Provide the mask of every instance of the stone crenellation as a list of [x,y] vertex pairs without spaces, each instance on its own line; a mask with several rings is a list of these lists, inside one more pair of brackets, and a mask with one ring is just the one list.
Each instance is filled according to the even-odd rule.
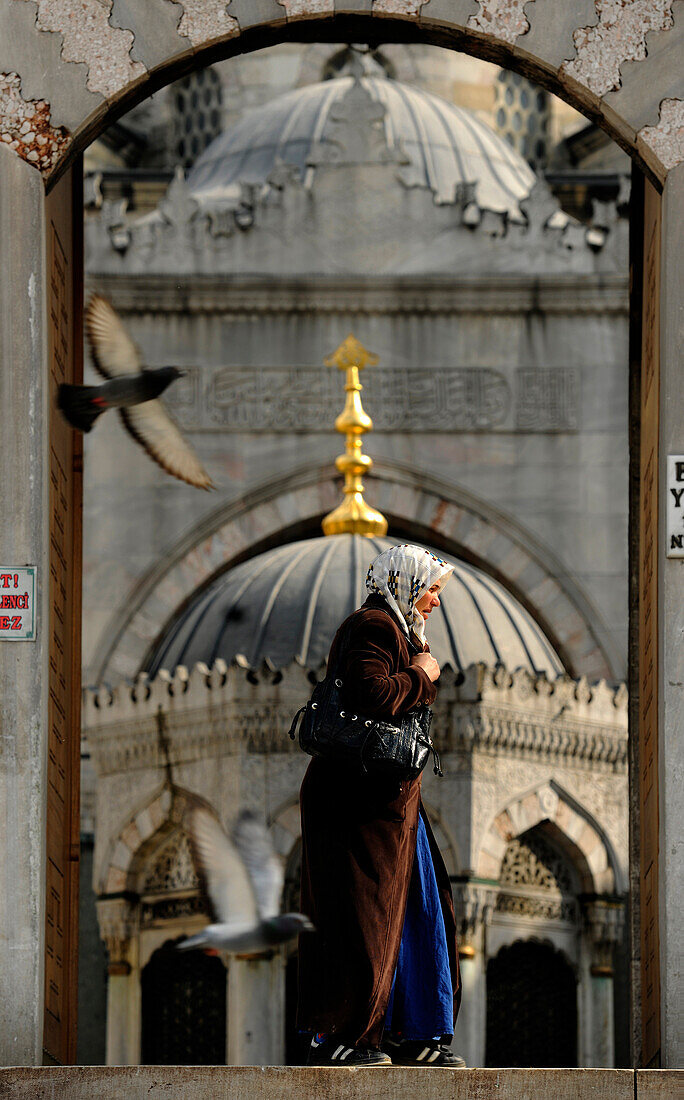
[[[212,669],[199,663],[190,671],[180,665],[172,675],[163,669],[152,681],[144,673],[111,689],[104,685],[85,691],[83,728],[95,768],[100,775],[160,766],[166,762],[159,738],[159,713],[163,714],[171,759],[178,765],[209,757],[244,753],[267,754],[299,752],[298,745],[287,737],[292,715],[311,692],[312,677],[322,676],[322,668],[313,673],[296,664],[277,672],[270,668],[256,670],[218,660]],[[434,738],[441,753],[506,753],[513,756],[572,761],[574,766],[625,771],[627,759],[627,694],[625,686],[559,676],[554,682],[521,669],[511,673],[501,666],[492,671],[480,663],[467,669],[462,677],[449,667],[442,671],[440,698],[435,708]]]

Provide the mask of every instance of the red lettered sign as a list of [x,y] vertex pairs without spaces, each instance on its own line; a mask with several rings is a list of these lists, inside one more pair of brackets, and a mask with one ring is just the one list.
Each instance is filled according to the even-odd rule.
[[36,580],[37,568],[33,566],[0,566],[0,641],[29,641],[36,639]]

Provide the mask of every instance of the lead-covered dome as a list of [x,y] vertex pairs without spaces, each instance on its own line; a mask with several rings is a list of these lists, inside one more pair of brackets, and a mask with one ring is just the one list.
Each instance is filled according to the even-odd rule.
[[[318,669],[326,658],[338,625],[366,599],[365,576],[372,558],[397,541],[386,538],[366,538],[356,535],[337,535],[296,542],[267,551],[227,571],[193,599],[163,637],[146,668],[152,676],[161,668],[172,670],[180,664],[190,667],[200,661],[211,666],[218,657],[229,663],[238,658],[255,670],[267,662],[273,669],[283,668],[295,661],[310,669]],[[438,662],[458,670],[480,661],[490,666],[501,663],[511,670],[521,666],[554,677],[564,671],[562,662],[538,624],[502,585],[476,567],[438,552],[454,565],[454,573],[445,588],[440,608],[431,614],[426,633]]]
[[[518,203],[530,194],[536,178],[524,159],[476,115],[426,91],[384,77],[364,76],[359,81],[368,94],[384,108],[384,130],[388,148],[409,158],[411,184],[432,189],[438,202],[453,202],[457,184],[475,184],[474,199],[481,208],[506,213],[514,221],[523,221]],[[351,90],[356,77],[345,76],[299,88],[247,113],[244,118],[220,135],[199,157],[187,179],[191,190],[199,201],[218,201],[232,199],[240,184],[264,185],[279,164],[293,165],[306,185],[311,185],[316,169],[310,164],[314,152],[327,144],[334,145],[335,107]]]

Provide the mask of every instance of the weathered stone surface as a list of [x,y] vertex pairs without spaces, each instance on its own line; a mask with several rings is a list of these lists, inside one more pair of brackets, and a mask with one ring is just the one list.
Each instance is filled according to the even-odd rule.
[[229,17],[236,19],[239,25],[240,30],[243,31],[260,24],[276,25],[280,22],[286,22],[287,14],[284,8],[275,0],[231,0],[226,9]]
[[239,34],[240,29],[237,20],[227,14],[225,0],[178,0],[185,11],[178,26],[178,33],[188,38],[194,47],[205,45],[218,38],[231,37]]
[[575,57],[576,51],[573,36],[577,26],[591,26],[598,20],[594,0],[574,0],[573,4],[564,0],[530,0],[524,4],[524,13],[529,22],[529,29],[516,40],[516,52],[538,59],[553,69],[558,69],[562,63]]
[[684,1070],[636,1070],[636,1089],[635,1094],[636,1100],[672,1100],[676,1097],[684,1094]]
[[0,863],[0,942],[0,1064],[34,1064],[40,1060],[43,1005],[45,921],[44,888],[45,818],[44,814],[48,665],[48,565],[46,437],[48,412],[45,377],[45,236],[43,214],[43,185],[40,175],[7,149],[0,147],[0,239],[2,243],[3,287],[12,289],[0,297],[0,420],[3,442],[3,475],[0,485],[0,504],[5,520],[0,527],[0,562],[37,564],[39,581],[38,633],[36,642],[0,646],[0,832],[3,838]]
[[[661,105],[658,125],[645,127],[638,133],[638,144],[647,160],[649,151],[657,161],[650,163],[658,176],[684,162],[684,99],[665,99]],[[662,172],[658,169],[662,166]]]
[[637,131],[647,126],[658,126],[660,104],[665,99],[675,99],[684,95],[684,4],[675,4],[673,8],[674,26],[670,29],[650,33],[646,40],[647,57],[645,62],[630,61],[625,63],[621,70],[621,84],[619,89],[608,93],[602,100],[601,107],[607,117],[617,116],[625,120]]
[[62,126],[72,131],[78,128],[84,119],[96,112],[103,102],[103,96],[86,89],[87,68],[78,64],[65,65],[61,56],[61,41],[59,36],[42,34],[36,26],[37,3],[15,0],[0,0],[0,72],[19,74],[21,81],[21,94],[24,100],[42,100],[49,95],[49,112],[51,125],[58,129]]
[[336,13],[370,13],[372,8],[373,0],[335,0],[334,6]]
[[465,30],[469,19],[479,11],[479,0],[430,0],[422,9],[420,17],[421,22],[429,25],[433,24],[438,26],[456,30]]
[[62,153],[70,144],[70,137],[65,129],[56,127],[51,124],[49,105],[44,100],[26,101],[21,94],[21,79],[15,72],[0,73],[0,110],[4,116],[0,128],[0,142],[24,160],[43,171],[48,172],[58,161]]
[[633,0],[629,3],[619,0],[596,0],[596,9],[599,15],[598,23],[592,26],[578,28],[573,36],[578,56],[563,66],[563,71],[599,97],[619,85],[621,65],[628,60],[643,60],[646,55],[646,38],[649,32],[666,29],[672,26],[672,12],[673,0]]
[[108,97],[113,96],[129,83],[144,75],[145,67],[131,58],[130,54],[135,32],[114,27],[109,22],[113,0],[103,4],[95,0],[38,0],[37,25],[41,31],[59,33],[63,41],[61,55],[63,61],[84,63],[88,66],[87,88]]
[[468,27],[482,33],[491,35],[504,42],[511,43],[518,37],[526,33],[529,27],[529,23],[524,8],[526,0],[480,0],[480,10],[468,20]]
[[373,14],[384,15],[395,15],[409,17],[417,17],[427,0],[374,0],[372,9]]
[[333,14],[335,10],[335,0],[277,0],[285,9],[288,19],[305,18],[311,16],[327,14]]
[[587,1100],[633,1100],[633,1070],[447,1070],[388,1068],[381,1071],[364,1069],[312,1069],[289,1067],[146,1067],[87,1067],[0,1070],[0,1085],[7,1100],[46,1100],[57,1095],[63,1100],[120,1100],[124,1095],[127,1100],[271,1100],[301,1100],[302,1096],[317,1095],[342,1100],[420,1100],[483,1100],[503,1094],[509,1100]]
[[134,29],[134,39],[130,54],[132,60],[143,64],[148,71],[158,64],[188,51],[189,47],[187,39],[179,34],[178,27],[184,13],[183,5],[177,0],[114,0],[109,22],[111,26],[123,29]]

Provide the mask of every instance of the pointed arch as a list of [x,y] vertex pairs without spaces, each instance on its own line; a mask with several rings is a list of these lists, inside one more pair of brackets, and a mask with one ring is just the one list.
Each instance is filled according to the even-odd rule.
[[611,845],[603,830],[592,814],[573,799],[555,780],[551,779],[509,799],[495,816],[485,834],[479,851],[475,872],[478,877],[498,880],[505,851],[510,841],[533,828],[540,825],[547,829],[556,841],[565,851],[579,873],[583,892],[594,894],[609,894],[622,893],[627,888]]
[[111,842],[98,879],[97,893],[101,896],[124,893],[137,893],[139,873],[148,863],[150,855],[163,844],[174,831],[183,829],[183,818],[191,803],[197,804],[198,795],[182,788],[165,783],[132,814]]
[[[513,518],[450,481],[385,460],[377,460],[369,480],[373,502],[388,518],[392,535],[424,542],[469,561],[502,582],[537,620],[571,675],[622,680],[625,662],[597,608],[553,551]],[[272,547],[320,534],[320,520],[338,499],[337,472],[333,466],[313,469],[309,465],[255,487],[248,495],[220,507],[180,541],[136,583],[102,633],[89,678],[96,683],[136,676],[160,635],[185,604],[220,573]],[[423,518],[418,522],[407,521],[406,513]]]

